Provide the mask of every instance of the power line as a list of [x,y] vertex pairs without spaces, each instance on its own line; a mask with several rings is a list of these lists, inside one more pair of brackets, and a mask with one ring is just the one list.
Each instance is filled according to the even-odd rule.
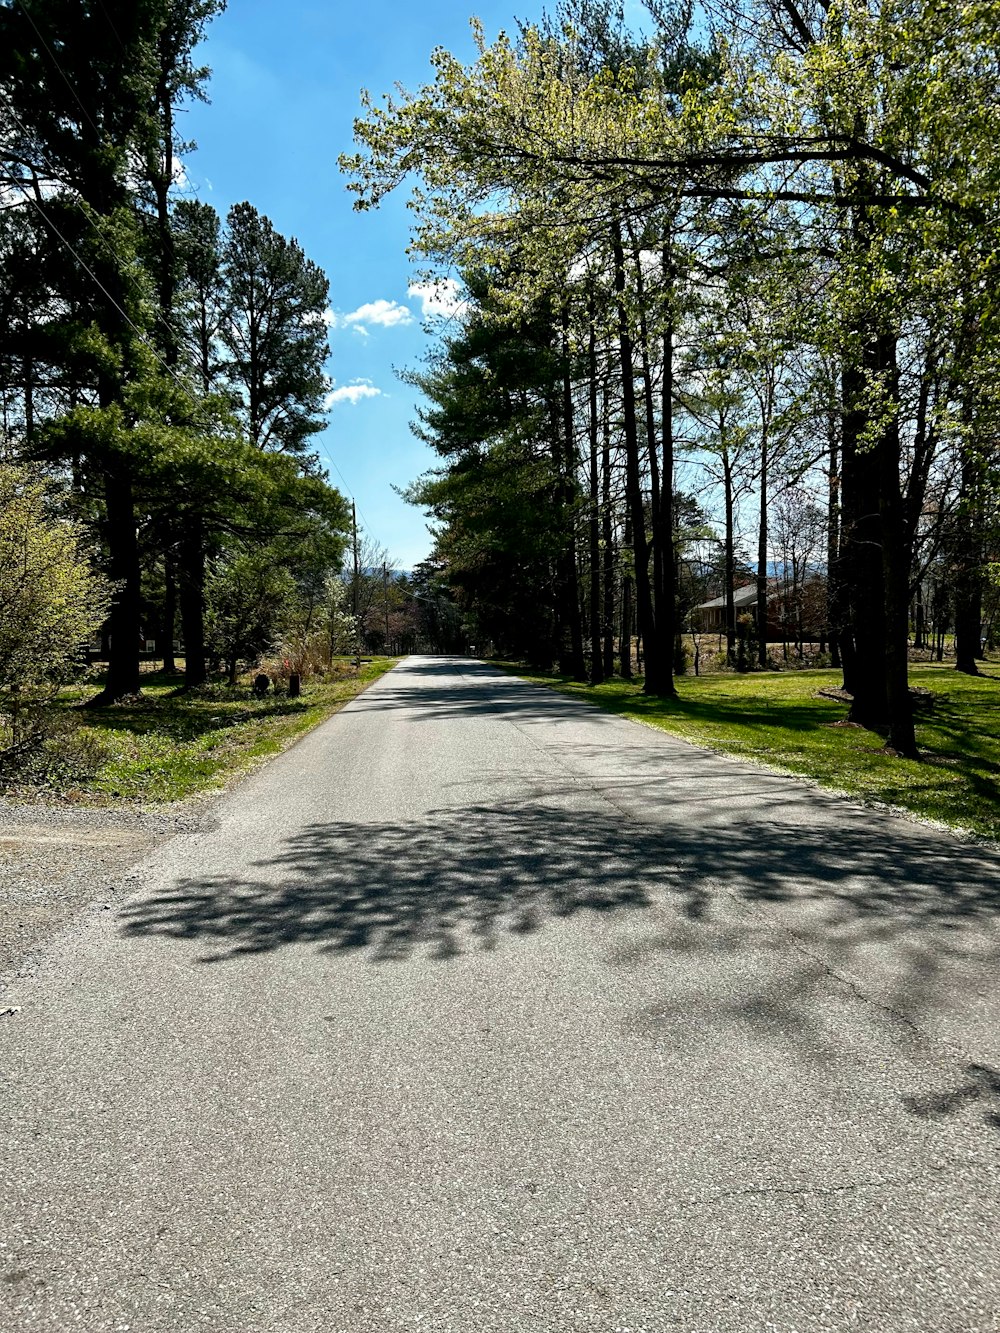
[[[190,395],[190,386],[186,385],[162,357],[154,346],[114,298],[94,272],[63,234],[34,197],[30,194],[25,186],[21,186],[25,199],[34,206],[43,219],[95,283],[112,305],[133,330],[140,341],[153,355],[166,372],[186,395]],[[327,446],[323,444],[322,449],[327,459],[338,475],[356,507],[367,531],[378,542],[377,537],[372,526],[355,498],[350,486]]]
[[23,0],[17,0],[20,8],[31,25],[40,41],[49,55],[53,64],[62,77],[71,93],[80,107],[86,119],[96,134],[100,137],[100,131],[91,116],[68,76],[60,64],[54,52],[41,31]]
[[[26,185],[20,185],[24,197],[35,209],[98,287],[164,369],[185,393],[190,392],[188,388],[126,312],[118,303],[91,268],[60,230]],[[89,214],[76,194],[71,194],[71,198],[97,235],[108,252],[120,264],[126,264],[136,270],[136,261],[124,260],[105,237]],[[7,110],[25,137],[30,139],[30,134],[10,104],[4,99]],[[25,8],[22,0],[17,0],[43,44],[45,40],[31,16]],[[68,78],[46,43],[54,64],[69,84]],[[177,338],[176,333],[166,321],[160,311],[158,315],[172,337]],[[49,164],[42,162],[42,166],[51,171]],[[80,101],[85,114],[87,110]]]
[[373,529],[362,509],[357,503],[355,496],[343,473],[333,457],[329,449],[325,444],[321,443],[322,452],[339,477],[352,501],[356,506],[365,527],[371,535],[375,536]]
[[[25,199],[34,206],[43,219],[95,283],[112,305],[133,330],[138,338],[185,394],[190,396],[190,388],[163,359],[155,347],[113,297],[98,277],[63,234],[34,197],[22,186]],[[378,544],[378,540],[373,527],[359,505],[342,471],[326,445],[322,444],[322,451],[337,474],[361,517],[366,530]]]
[[118,42],[124,53],[127,54],[128,50],[108,12],[103,0],[97,0],[98,5],[108,25]]
[[[24,199],[33,206],[45,222],[95,283],[112,305],[126,321],[146,348],[152,353],[162,367],[185,393],[191,392],[185,384],[111,294],[97,275],[68,240],[26,185],[20,185]],[[125,261],[106,239],[76,196],[71,197],[105,246],[109,254],[120,263],[127,263],[138,271],[138,261]],[[343,473],[326,445],[322,444],[322,450],[352,499],[356,503],[353,492]],[[367,530],[375,537],[374,531],[363,510],[358,505],[358,511]],[[26,128],[8,104],[8,110],[23,133],[27,134]],[[175,332],[160,314],[160,318],[170,333],[176,337]],[[41,164],[49,169],[46,163]]]
[[27,187],[21,186],[25,199],[34,206],[42,218],[91,278],[114,308],[132,329],[141,343],[147,348],[167,373],[186,395],[190,393],[190,387],[183,382],[173,369],[160,355],[156,348],[107,289],[103,283],[64,235],[34,197],[28,192]]
[[[102,231],[77,194],[71,190],[68,197],[87,222],[107,252],[120,265],[130,267],[134,273],[144,273],[142,267],[137,260],[124,257],[117,251]],[[180,336],[167,320],[160,308],[155,311],[157,319],[175,342],[180,343]],[[4,104],[7,111],[26,138],[31,138],[28,131],[9,102],[5,100]],[[60,175],[47,161],[39,159],[40,165],[57,180]],[[27,187],[21,186],[31,202],[38,204],[32,195],[28,194]]]
[[341,481],[347,493],[356,509],[366,531],[379,547],[387,551],[388,547],[383,547],[371,524],[361,508],[357,503],[356,498],[342,471],[333,457],[328,446],[320,440],[321,450]]

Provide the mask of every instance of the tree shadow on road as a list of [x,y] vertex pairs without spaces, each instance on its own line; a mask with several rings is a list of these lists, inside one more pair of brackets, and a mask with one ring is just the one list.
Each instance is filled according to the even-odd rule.
[[931,835],[924,839],[908,825],[893,839],[893,820],[853,821],[840,830],[775,823],[762,816],[718,830],[689,821],[666,825],[630,823],[609,812],[566,809],[571,788],[552,785],[530,806],[471,806],[434,812],[410,823],[322,823],[305,827],[274,856],[254,863],[251,877],[187,879],[170,892],[126,908],[126,929],[133,934],[161,934],[217,941],[216,955],[307,942],[332,950],[368,949],[377,960],[400,959],[423,947],[447,957],[471,947],[493,947],[504,933],[529,931],[582,911],[606,913],[666,904],[685,920],[709,922],[721,897],[794,910],[775,921],[805,934],[822,933],[844,957],[871,941],[903,940],[940,960],[981,947],[979,928],[996,921],[1000,905],[1000,855]]
[[605,913],[650,906],[655,889],[667,887],[670,876],[658,857],[653,864],[647,840],[607,821],[583,820],[549,809],[527,813],[473,808],[445,811],[414,824],[331,823],[309,826],[290,840],[280,855],[255,863],[256,878],[187,880],[170,893],[132,905],[125,912],[127,934],[157,934],[214,941],[217,946],[206,962],[240,953],[269,951],[286,944],[307,942],[329,951],[368,950],[373,961],[403,960],[418,950],[444,960],[473,948],[494,948],[504,933],[526,933],[578,912]]
[[[587,700],[572,698],[472,660],[446,659],[406,661],[398,671],[383,678],[377,690],[361,695],[352,705],[352,712],[405,710],[411,720],[428,721],[482,717],[505,718],[524,716],[533,722],[576,720],[582,716],[590,720],[615,725],[616,719]],[[419,688],[414,688],[413,677],[419,678]]]
[[1000,1072],[990,1066],[975,1063],[966,1065],[962,1072],[962,1079],[954,1088],[903,1098],[903,1103],[912,1114],[923,1119],[938,1120],[953,1116],[967,1106],[978,1106],[983,1112],[986,1123],[996,1129],[1000,1129]]
[[[191,878],[156,896],[135,901],[123,908],[123,931],[130,936],[159,936],[201,943],[205,964],[305,944],[330,954],[358,954],[377,966],[422,956],[444,963],[471,952],[512,946],[517,938],[580,917],[629,923],[624,931],[609,931],[596,945],[611,970],[638,973],[649,966],[685,969],[698,1024],[680,1021],[670,1002],[639,1005],[625,1025],[658,1039],[713,1042],[724,1024],[737,1021],[763,1045],[797,1053],[811,1049],[817,1066],[831,1058],[821,1017],[828,1008],[831,975],[860,981],[884,1014],[899,1013],[908,1025],[931,1023],[950,1006],[964,976],[994,977],[1000,960],[1000,856],[902,825],[895,837],[891,819],[850,820],[838,836],[828,827],[781,825],[760,817],[717,830],[690,821],[668,824],[625,823],[616,813],[567,809],[568,788],[551,787],[531,806],[449,808],[402,823],[325,823],[308,826],[241,877]],[[989,1123],[1000,1127],[1000,1080],[956,1069],[957,1088],[910,1097],[905,1106],[914,1115],[943,1118],[964,1107],[989,1109]],[[763,954],[773,961],[755,969],[744,961]]]

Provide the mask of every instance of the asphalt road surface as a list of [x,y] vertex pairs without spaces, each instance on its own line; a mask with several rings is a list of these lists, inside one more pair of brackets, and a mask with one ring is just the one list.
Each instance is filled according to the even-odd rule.
[[1000,1329],[1000,1135],[1000,856],[617,719],[466,660],[412,657],[312,735],[217,804],[217,827],[180,835],[153,853],[112,910],[90,912],[56,941],[0,1022],[0,1330],[5,1333],[111,1330],[240,1333],[563,1333],[705,1333],[839,1329],[965,1332]]

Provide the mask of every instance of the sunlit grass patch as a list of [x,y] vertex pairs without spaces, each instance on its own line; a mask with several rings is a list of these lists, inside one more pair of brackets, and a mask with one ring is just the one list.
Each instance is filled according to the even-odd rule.
[[89,740],[89,753],[97,759],[84,769],[72,765],[49,781],[49,794],[82,803],[110,804],[117,801],[170,802],[222,788],[261,761],[280,752],[302,734],[322,722],[395,664],[396,658],[374,658],[356,670],[350,661],[338,662],[331,674],[305,682],[300,698],[271,694],[259,699],[252,694],[248,680],[234,687],[214,683],[188,693],[181,692],[182,676],[157,674],[144,675],[142,696],[105,709],[76,711],[74,707],[95,694],[95,681],[64,691],[57,705],[80,720],[77,736]]

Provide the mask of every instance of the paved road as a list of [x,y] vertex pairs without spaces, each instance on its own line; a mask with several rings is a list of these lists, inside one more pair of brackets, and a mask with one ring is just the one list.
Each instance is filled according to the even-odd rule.
[[176,838],[145,861],[130,898],[63,936],[0,1024],[0,1325],[4,1333],[112,1330],[241,1333],[512,1333],[806,1330],[983,1330],[1000,1328],[1000,1030],[997,982],[1000,857],[702,751],[460,659],[411,658],[318,731],[217,805],[218,827]]

